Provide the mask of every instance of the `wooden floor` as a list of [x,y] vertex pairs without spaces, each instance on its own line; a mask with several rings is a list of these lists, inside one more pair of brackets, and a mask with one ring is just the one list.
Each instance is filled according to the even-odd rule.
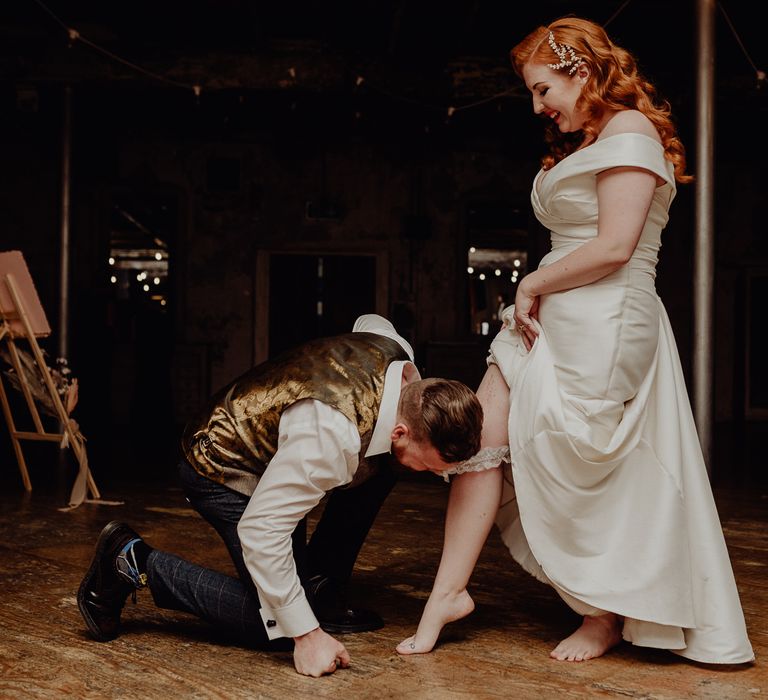
[[555,594],[518,570],[494,532],[485,549],[470,588],[478,608],[469,619],[454,624],[431,655],[403,658],[394,653],[395,645],[414,630],[438,561],[446,487],[439,479],[401,481],[387,502],[360,556],[357,577],[358,602],[377,609],[388,623],[381,631],[341,637],[352,655],[352,668],[315,681],[295,674],[289,652],[259,652],[220,635],[192,617],[155,610],[148,593],[139,594],[138,606],[126,605],[123,636],[110,643],[99,644],[88,638],[74,597],[102,525],[114,518],[128,520],[151,544],[212,567],[231,571],[225,550],[210,527],[188,508],[179,490],[167,479],[104,487],[104,497],[125,500],[122,506],[85,505],[70,513],[60,513],[65,483],[47,484],[37,475],[35,493],[24,494],[13,464],[4,463],[0,473],[0,698],[415,698],[538,698],[661,698],[768,699],[768,489],[717,491],[717,499],[757,661],[748,667],[711,667],[688,662],[668,652],[636,648],[624,644],[604,658],[576,665],[550,660],[547,652],[579,622]]

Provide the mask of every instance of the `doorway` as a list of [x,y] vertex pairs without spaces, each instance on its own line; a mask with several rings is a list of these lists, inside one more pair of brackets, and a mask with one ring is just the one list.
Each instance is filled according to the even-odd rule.
[[[386,313],[386,286],[377,282],[385,277],[385,261],[382,255],[372,253],[263,251],[257,263],[257,295],[254,352],[255,364],[303,342],[316,338],[350,332],[357,317],[367,313]],[[265,298],[269,301],[266,305],[258,301]]]
[[114,430],[122,434],[141,435],[142,449],[159,448],[170,453],[175,446],[170,366],[174,342],[172,276],[174,268],[173,251],[179,223],[179,203],[177,194],[172,191],[139,191],[131,189],[113,190],[109,224],[109,244],[108,259],[103,263],[102,274],[108,279],[111,333],[109,378],[110,410]]

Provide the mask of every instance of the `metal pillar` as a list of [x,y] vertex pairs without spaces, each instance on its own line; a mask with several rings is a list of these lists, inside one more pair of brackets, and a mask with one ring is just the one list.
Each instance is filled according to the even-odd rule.
[[71,169],[72,93],[72,86],[65,86],[63,97],[61,170],[61,205],[60,228],[60,269],[59,302],[58,356],[69,360],[69,339],[68,335],[69,321],[69,300],[70,278],[69,274],[70,260],[70,191]]
[[716,0],[697,0],[697,76],[696,162],[694,269],[693,410],[698,433],[708,472],[712,471],[713,388],[713,298],[714,276],[714,157],[715,41],[714,32]]

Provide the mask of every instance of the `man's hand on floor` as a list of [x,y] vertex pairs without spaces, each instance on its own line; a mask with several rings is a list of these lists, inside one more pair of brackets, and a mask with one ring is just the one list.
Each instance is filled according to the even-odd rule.
[[294,638],[295,645],[294,652],[294,664],[298,673],[314,677],[319,677],[326,674],[334,673],[337,668],[347,668],[350,664],[350,657],[344,645],[318,627],[304,635]]

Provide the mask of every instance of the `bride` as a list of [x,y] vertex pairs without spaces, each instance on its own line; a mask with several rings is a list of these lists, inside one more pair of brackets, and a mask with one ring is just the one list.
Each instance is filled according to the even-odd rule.
[[551,230],[552,248],[536,270],[520,280],[514,305],[503,312],[504,326],[490,347],[489,367],[477,393],[486,415],[480,453],[454,475],[446,516],[443,554],[432,591],[415,634],[396,647],[401,655],[430,652],[444,625],[469,614],[475,607],[465,587],[494,519],[513,558],[527,571],[550,586],[584,619],[580,627],[549,654],[562,661],[582,661],[600,656],[622,641],[666,650],[705,663],[744,663],[754,658],[720,524],[697,438],[675,342],[665,310],[655,291],[655,271],[661,236],[678,183],[688,183],[683,146],[676,135],[668,104],[657,99],[655,87],[639,74],[633,55],[613,43],[596,23],[566,17],[532,32],[512,50],[512,63],[531,93],[534,112],[546,119],[550,148],[534,181],[531,198],[536,217]]

